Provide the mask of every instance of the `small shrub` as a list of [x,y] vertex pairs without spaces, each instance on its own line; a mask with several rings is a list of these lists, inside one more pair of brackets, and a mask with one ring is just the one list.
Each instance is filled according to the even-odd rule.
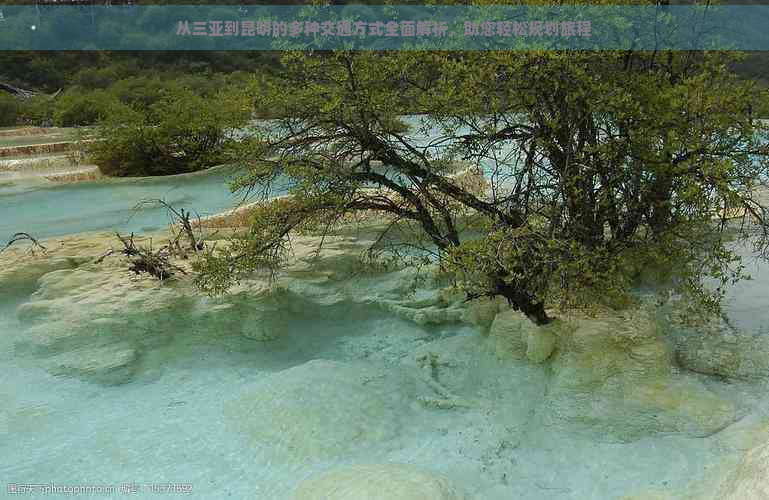
[[129,70],[121,65],[114,64],[103,67],[87,67],[79,70],[72,78],[70,84],[73,86],[88,89],[104,89],[108,88],[127,74]]
[[19,102],[18,98],[4,92],[0,91],[0,126],[11,126],[16,125],[19,117]]
[[125,104],[138,109],[145,109],[163,99],[164,97],[178,88],[173,77],[163,78],[155,76],[150,77],[144,76],[127,78],[116,82],[109,89],[112,94],[116,99]]
[[83,92],[78,89],[74,89],[57,98],[55,102],[53,114],[53,122],[56,126],[65,127],[92,125],[101,120],[106,118],[111,107],[115,105],[117,101],[112,95],[104,91]]
[[53,114],[55,101],[50,96],[42,95],[37,95],[26,99],[20,100],[18,109],[17,124],[23,125],[40,126],[51,126],[53,121]]
[[131,108],[121,104],[112,106],[107,119],[101,122],[99,129],[100,141],[92,147],[93,158],[104,174],[116,176],[145,176],[178,174],[204,169],[224,162],[226,145],[230,142],[229,131],[245,124],[249,118],[251,109],[243,96],[221,95],[206,99],[187,90],[176,90],[145,110]]

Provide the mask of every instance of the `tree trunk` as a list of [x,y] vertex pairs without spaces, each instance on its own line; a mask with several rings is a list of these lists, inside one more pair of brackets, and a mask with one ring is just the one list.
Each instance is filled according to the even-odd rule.
[[668,226],[672,218],[671,201],[671,192],[673,180],[670,175],[661,173],[657,176],[652,187],[649,203],[651,207],[648,222],[653,234],[658,235],[663,233]]
[[531,321],[538,325],[546,325],[554,319],[548,316],[544,307],[544,303],[537,301],[527,293],[505,282],[500,275],[495,278],[495,292],[507,299],[509,304],[516,310],[520,311],[526,315]]

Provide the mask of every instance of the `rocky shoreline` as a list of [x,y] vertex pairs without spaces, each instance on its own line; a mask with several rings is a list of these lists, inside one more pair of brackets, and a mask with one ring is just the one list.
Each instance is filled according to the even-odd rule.
[[[380,351],[349,363],[315,360],[276,372],[228,404],[224,410],[236,432],[259,442],[273,442],[273,452],[285,446],[284,460],[306,460],[311,456],[338,458],[400,437],[408,415],[386,410],[403,406],[406,397],[413,411],[480,412],[502,421],[519,413],[506,406],[521,380],[498,380],[484,395],[469,388],[480,363],[496,377],[502,377],[506,367],[525,366],[534,390],[542,395],[531,410],[538,425],[571,429],[597,440],[622,443],[669,435],[709,438],[729,435],[745,421],[757,418],[740,401],[728,398],[728,390],[713,390],[714,382],[763,380],[769,369],[769,342],[754,336],[749,342],[722,325],[709,324],[692,329],[676,328],[675,312],[646,305],[591,316],[572,313],[545,327],[537,327],[497,299],[467,303],[448,288],[436,272],[416,287],[412,269],[393,269],[385,272],[361,271],[358,258],[369,242],[348,236],[326,237],[321,253],[315,254],[318,236],[296,236],[291,265],[275,280],[256,276],[222,297],[210,298],[196,291],[188,275],[166,283],[127,271],[128,261],[118,252],[106,255],[116,243],[113,234],[76,235],[44,242],[49,251],[32,254],[26,248],[12,248],[0,255],[0,284],[4,288],[33,284],[34,292],[16,311],[24,330],[16,355],[30,358],[56,376],[75,377],[101,385],[122,385],[142,378],[148,361],[176,336],[210,336],[210,342],[234,336],[265,345],[281,341],[291,328],[289,317],[296,314],[335,315],[341,310],[379,311],[427,329],[439,330],[445,325],[462,325],[476,333],[456,337],[427,339],[412,353]],[[759,448],[745,455],[734,470],[722,475],[733,490],[760,493],[767,480],[756,476],[769,464],[761,445],[769,441],[768,420],[760,420],[748,431]],[[341,477],[373,475],[407,483],[413,480],[441,492],[433,498],[464,498],[437,479],[428,479],[413,471],[386,468],[339,472]],[[323,490],[335,473],[299,488]],[[643,496],[634,498],[720,498],[705,496]],[[162,245],[168,234],[153,234],[153,245]],[[178,261],[178,266],[189,268],[189,261]],[[297,498],[316,498],[299,492]],[[304,379],[320,385],[305,386]]]

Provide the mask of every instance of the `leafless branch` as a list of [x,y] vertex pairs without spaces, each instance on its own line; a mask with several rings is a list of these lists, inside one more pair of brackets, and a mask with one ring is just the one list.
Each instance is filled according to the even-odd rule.
[[29,241],[33,244],[30,250],[34,255],[35,249],[40,249],[44,254],[47,250],[46,247],[39,243],[37,239],[25,232],[19,232],[14,234],[4,247],[0,250],[0,254],[14,244],[20,241]]

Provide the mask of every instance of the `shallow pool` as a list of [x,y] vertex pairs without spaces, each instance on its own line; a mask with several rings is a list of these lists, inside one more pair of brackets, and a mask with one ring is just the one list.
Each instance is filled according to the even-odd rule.
[[[9,483],[115,487],[114,493],[89,496],[103,498],[288,499],[301,480],[338,465],[371,462],[410,463],[449,477],[475,500],[602,500],[655,491],[682,492],[718,473],[732,442],[718,434],[699,438],[663,433],[624,444],[550,425],[541,412],[550,375],[546,367],[501,361],[483,348],[483,338],[475,329],[459,324],[423,328],[373,307],[345,304],[320,309],[302,305],[286,310],[287,330],[284,337],[268,342],[255,341],[230,331],[190,328],[190,321],[167,322],[148,332],[161,340],[154,349],[143,352],[138,373],[128,384],[107,386],[47,373],[38,358],[17,350],[26,333],[15,312],[38,287],[34,278],[0,292],[0,477],[4,494]],[[238,202],[225,185],[232,172],[218,171],[195,175],[51,187],[29,186],[0,186],[0,240],[19,230],[42,238],[94,230],[147,231],[163,227],[169,221],[163,208],[132,212],[132,207],[142,198],[163,198],[169,203],[207,215],[227,209]],[[728,312],[736,327],[760,334],[769,324],[769,266],[749,269],[755,280],[740,284],[729,293]],[[431,393],[413,359],[419,353],[450,353],[455,364],[440,367],[436,378],[474,402],[467,409],[432,409],[418,402]],[[769,416],[769,397],[764,383],[732,383],[702,377],[714,391],[739,400],[751,413],[746,419]],[[147,487],[169,483],[191,485],[191,494],[161,494]],[[360,377],[363,389],[350,389],[345,382]],[[73,498],[69,495],[44,495],[55,498]]]
[[243,199],[230,191],[228,183],[237,175],[232,169],[218,168],[206,172],[153,178],[116,179],[64,185],[53,185],[49,183],[26,181],[0,183],[0,241],[6,241],[15,232],[27,232],[38,239],[90,231],[144,232],[158,230],[168,225],[170,219],[165,209],[159,206],[145,207],[140,210],[132,210],[141,201],[147,199],[162,199],[176,208],[196,211],[201,217],[218,213],[236,206]]

